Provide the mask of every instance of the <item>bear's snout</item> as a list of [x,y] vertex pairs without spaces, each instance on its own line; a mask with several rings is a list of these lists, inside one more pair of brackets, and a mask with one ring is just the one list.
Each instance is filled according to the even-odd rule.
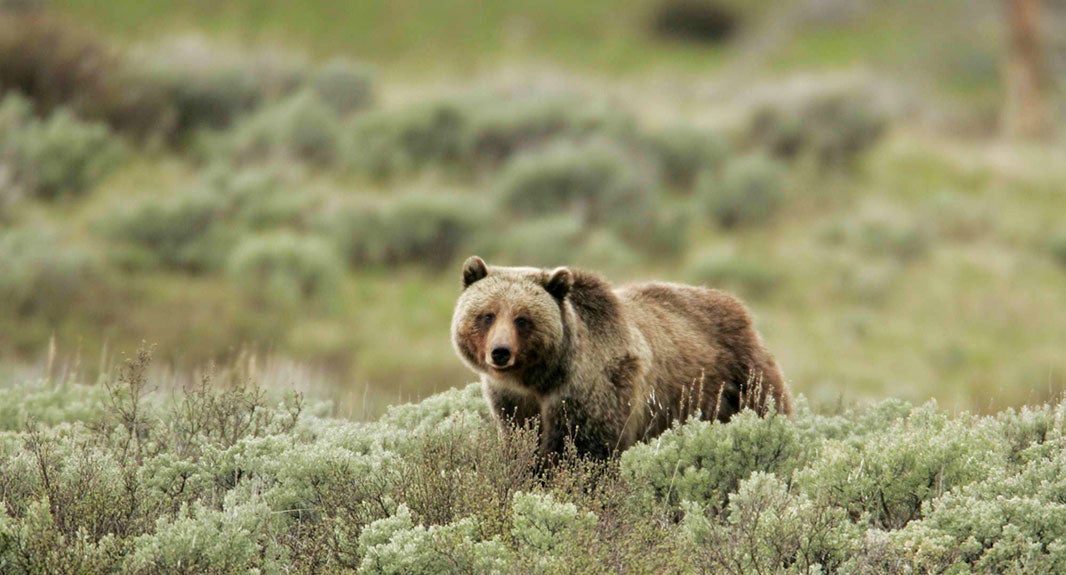
[[509,346],[500,345],[493,348],[490,353],[491,361],[494,366],[499,368],[508,367],[512,362],[512,352]]

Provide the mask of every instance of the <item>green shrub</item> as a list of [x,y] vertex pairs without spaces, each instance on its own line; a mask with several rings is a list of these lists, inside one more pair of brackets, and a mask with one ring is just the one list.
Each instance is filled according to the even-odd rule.
[[234,279],[251,293],[277,303],[289,305],[305,302],[331,303],[337,296],[344,273],[344,263],[327,241],[313,237],[302,237],[289,233],[277,233],[271,235],[249,238],[241,242],[234,250],[229,260],[228,271]]
[[470,199],[462,196],[436,195],[426,197],[419,195],[409,195],[398,199],[386,208],[380,240],[384,253],[383,262],[389,265],[409,263],[418,263],[433,269],[441,269],[454,262],[473,237],[483,227],[483,215],[477,208],[472,208]]
[[712,253],[698,259],[691,264],[689,274],[692,281],[710,287],[737,291],[745,297],[758,299],[767,297],[779,287],[783,280],[782,275],[772,267],[750,259],[722,254]]
[[762,419],[749,410],[733,417],[730,424],[694,420],[669,430],[648,444],[638,444],[623,453],[621,463],[622,476],[648,500],[676,505],[681,501],[688,501],[717,510],[724,509],[730,494],[754,472],[761,471],[787,476],[794,470],[811,447],[785,417],[773,414]]
[[356,573],[608,573],[619,572],[790,573],[1057,573],[1066,568],[1066,450],[1066,402],[989,415],[947,415],[932,404],[915,409],[898,399],[819,416],[801,396],[791,417],[739,414],[726,424],[691,420],[624,452],[619,460],[595,463],[566,454],[550,469],[536,471],[536,430],[515,427],[502,434],[490,419],[478,383],[443,393],[416,404],[396,406],[377,422],[359,423],[316,415],[297,397],[283,398],[245,384],[208,378],[179,390],[150,378],[149,353],[143,350],[99,386],[49,381],[0,383],[0,569],[5,573],[224,573],[243,572]]
[[17,181],[23,182],[31,195],[47,199],[68,195],[79,195],[90,189],[116,167],[121,157],[122,146],[111,134],[106,125],[82,123],[65,110],[58,110],[42,122],[30,124],[24,131],[11,137],[19,140],[14,177]]
[[0,143],[0,172],[4,172],[8,180],[7,186],[16,187],[24,194],[45,199],[52,199],[65,195],[80,195],[95,185],[117,166],[122,155],[122,146],[104,124],[80,122],[67,109],[59,109],[43,120],[33,119],[31,106],[16,94],[5,98],[0,113],[0,127],[4,128]]
[[580,140],[595,136],[604,137],[623,137],[633,130],[632,120],[624,115],[613,113],[602,107],[591,106],[575,99],[562,98],[532,99],[499,101],[480,107],[472,114],[467,132],[464,156],[475,165],[492,170],[497,168],[520,152],[542,146],[552,141],[567,140]]
[[92,253],[84,249],[65,244],[54,231],[46,230],[11,230],[0,234],[0,307],[7,309],[17,317],[42,315],[53,320],[62,317],[63,311],[78,302],[90,302],[94,289],[104,279],[104,271],[100,262]]
[[923,503],[956,487],[961,487],[986,477],[998,465],[1002,465],[1001,444],[989,427],[974,425],[966,421],[950,421],[931,405],[913,411],[907,418],[856,441],[830,442],[822,451],[819,459],[800,474],[800,483],[811,493],[825,494],[831,504],[844,508],[854,517],[862,517],[872,525],[886,529],[896,529],[921,516]]
[[435,575],[445,573],[502,573],[508,570],[509,556],[507,548],[498,541],[478,541],[478,523],[469,517],[447,525],[426,527],[413,525],[409,511],[402,506],[395,516],[377,521],[369,526],[359,538],[360,553],[364,558],[359,570],[360,575],[385,574]]
[[396,112],[379,111],[362,115],[356,118],[346,143],[348,163],[356,171],[381,179],[388,178],[433,166],[449,166],[458,164],[464,155],[465,135],[469,122],[469,110],[455,102],[442,101],[416,106]]
[[334,59],[321,66],[314,74],[310,81],[310,85],[321,101],[327,105],[338,115],[343,117],[370,107],[374,103],[373,76],[369,68],[343,59]]
[[702,506],[691,502],[683,502],[685,512],[681,532],[690,542],[699,567],[705,572],[774,573],[797,573],[840,572],[843,565],[861,549],[861,531],[851,524],[843,510],[810,499],[790,489],[785,481],[772,474],[757,471],[741,482],[735,494],[731,497],[725,514],[708,516]]
[[367,201],[356,201],[333,207],[317,216],[314,223],[314,228],[333,241],[338,251],[350,265],[356,268],[384,262],[386,250],[384,233],[386,221],[384,207],[378,203]]
[[284,193],[279,176],[271,171],[245,169],[240,171],[210,170],[190,189],[171,196],[146,198],[102,219],[97,225],[105,235],[122,243],[130,252],[121,255],[129,262],[136,262],[149,267],[159,265],[168,268],[196,273],[220,269],[225,263],[236,243],[250,231],[271,229],[297,223],[305,209],[303,197]]
[[130,73],[137,81],[162,93],[174,112],[174,136],[180,139],[202,128],[222,129],[230,126],[239,118],[265,103],[278,98],[295,90],[304,83],[305,68],[303,63],[271,53],[247,54],[233,51],[195,37],[188,37],[162,43],[141,54],[130,63]]
[[633,160],[617,147],[603,140],[580,144],[562,142],[518,156],[501,171],[496,180],[495,186],[497,199],[504,208],[515,215],[528,217],[567,212],[575,214],[585,225],[608,224],[623,228],[642,224],[647,221],[654,205],[654,187],[648,184],[633,164]]
[[685,125],[676,125],[653,132],[646,137],[646,145],[651,156],[655,158],[666,184],[678,189],[688,190],[694,186],[699,175],[704,172],[718,173],[723,167],[729,155],[729,144],[722,136],[714,132]]
[[1066,569],[1066,547],[1059,535],[1066,531],[1066,504],[1010,494],[993,499],[987,499],[949,493],[933,502],[927,518],[912,522],[891,535],[898,547],[897,560],[926,572],[965,568],[981,573],[1026,572],[1056,573]]
[[785,196],[785,170],[780,164],[764,156],[754,155],[728,163],[722,174],[705,173],[700,178],[697,188],[697,194],[708,216],[721,227],[730,228],[759,224],[771,218],[780,208]]
[[1061,265],[1066,267],[1066,234],[1061,233],[1053,236],[1047,243],[1047,249],[1050,255]]
[[[232,133],[222,137],[221,146],[225,153],[238,164],[301,161],[319,165],[330,165],[337,160],[341,130],[339,116],[312,91],[304,91],[277,102],[263,107],[234,127]],[[218,153],[209,150],[209,154],[214,157]]]
[[777,157],[787,159],[807,156],[824,169],[851,169],[859,157],[880,140],[886,130],[887,118],[872,102],[870,95],[860,91],[834,91],[815,95],[794,106],[764,106],[754,113],[748,133],[751,140]]
[[273,568],[278,558],[263,541],[270,521],[270,508],[263,504],[230,505],[221,510],[200,507],[182,509],[175,517],[160,519],[153,533],[140,536],[134,542],[134,549],[127,562],[129,572],[142,574],[189,573],[222,574]]
[[589,233],[569,261],[577,265],[608,271],[620,271],[631,270],[639,265],[642,261],[642,256],[630,247],[631,243],[624,240],[616,233],[606,230],[595,230]]
[[486,257],[502,260],[514,265],[526,265],[542,267],[551,267],[565,265],[573,262],[576,247],[583,242],[585,231],[581,221],[572,214],[564,214],[559,216],[538,218],[520,221],[502,228],[495,228],[483,231],[478,241],[478,247],[472,251],[479,253],[484,253]]
[[591,532],[595,526],[597,518],[594,513],[580,513],[575,504],[556,501],[550,494],[545,495],[533,493],[515,492],[513,499],[513,528],[512,533],[519,546],[524,548],[535,558],[541,561],[549,560],[583,531]]

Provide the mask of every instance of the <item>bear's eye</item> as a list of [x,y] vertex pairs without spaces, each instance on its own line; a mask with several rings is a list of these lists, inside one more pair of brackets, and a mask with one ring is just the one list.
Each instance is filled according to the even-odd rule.
[[523,317],[519,317],[514,320],[514,324],[517,329],[522,330],[529,330],[532,326],[532,322],[527,318]]
[[496,316],[492,313],[486,313],[481,315],[477,319],[478,324],[486,327],[491,326]]

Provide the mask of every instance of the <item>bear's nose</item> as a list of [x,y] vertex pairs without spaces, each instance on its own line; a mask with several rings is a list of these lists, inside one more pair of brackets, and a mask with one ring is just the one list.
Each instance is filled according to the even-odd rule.
[[511,358],[511,351],[509,347],[503,346],[498,346],[491,350],[491,357],[492,361],[496,366],[501,367],[506,366]]

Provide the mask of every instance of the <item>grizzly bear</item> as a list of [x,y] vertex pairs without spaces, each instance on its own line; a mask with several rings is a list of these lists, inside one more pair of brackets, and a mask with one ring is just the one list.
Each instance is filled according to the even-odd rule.
[[452,321],[452,342],[461,360],[481,375],[484,395],[496,419],[504,426],[533,423],[539,428],[541,456],[559,454],[569,439],[580,454],[602,459],[664,431],[672,422],[698,413],[703,418],[724,421],[746,407],[765,415],[772,403],[778,413],[791,414],[791,397],[775,360],[763,345],[744,306],[734,297],[713,289],[669,283],[642,283],[614,289],[594,273],[564,267],[551,270],[522,267],[489,266],[475,255],[463,263],[462,290]]

